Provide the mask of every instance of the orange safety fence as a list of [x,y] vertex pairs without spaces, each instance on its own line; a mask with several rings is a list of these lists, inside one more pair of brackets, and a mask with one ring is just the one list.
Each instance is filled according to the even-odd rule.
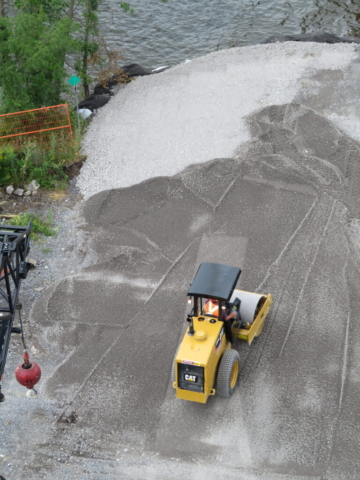
[[67,104],[60,105],[0,115],[0,146],[10,145],[15,148],[20,147],[27,143],[29,140],[33,140],[45,147],[48,145],[53,136],[60,136],[62,141],[70,143],[73,139],[68,106]]

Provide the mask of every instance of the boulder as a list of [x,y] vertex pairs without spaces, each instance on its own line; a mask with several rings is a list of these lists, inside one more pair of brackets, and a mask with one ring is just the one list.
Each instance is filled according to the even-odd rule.
[[32,192],[36,191],[40,188],[40,184],[35,180],[32,180],[29,184],[25,186],[25,189],[28,191]]

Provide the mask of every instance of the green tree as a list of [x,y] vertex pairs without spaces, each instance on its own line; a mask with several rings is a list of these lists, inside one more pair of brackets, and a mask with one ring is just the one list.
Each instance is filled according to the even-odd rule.
[[70,34],[71,30],[71,22],[68,17],[51,22],[48,16],[41,10],[37,13],[27,13],[21,12],[15,17],[0,18],[0,65],[1,109],[4,113],[42,107],[46,105],[54,105],[61,102],[61,96],[66,89],[65,79],[67,75],[64,65],[64,54],[73,51],[75,47],[74,41]]
[[[100,0],[79,0],[79,14],[75,10],[75,0],[15,0],[16,17],[2,17],[4,1],[0,0],[0,70],[0,110],[4,113],[41,107],[45,105],[54,105],[62,102],[62,94],[69,89],[66,80],[68,74],[64,64],[70,53],[75,55],[76,60],[73,66],[82,81],[85,96],[89,96],[89,87],[91,80],[88,68],[99,60],[99,66],[106,65],[106,72],[116,64],[114,72],[120,77],[118,64],[114,60],[114,52],[104,56],[102,52],[109,52],[98,34],[98,12]],[[120,5],[124,11],[132,12],[131,7],[124,1]]]
[[96,54],[99,48],[98,15],[99,0],[83,0],[82,5],[82,15],[80,19],[75,20],[77,23],[77,33],[76,35],[78,43],[78,50],[80,54],[80,58],[76,61],[74,66],[77,73],[81,79],[84,90],[85,97],[89,97],[89,86],[92,80],[88,73],[89,60]]
[[[75,66],[77,73],[82,81],[85,97],[89,96],[89,85],[92,80],[89,75],[89,65],[91,65],[95,71],[97,67],[103,67],[101,72],[98,77],[103,79],[105,72],[109,73],[109,77],[114,76],[119,79],[119,83],[122,83],[122,73],[117,61],[114,61],[114,58],[120,59],[116,51],[109,51],[101,38],[100,40],[98,24],[98,11],[100,0],[82,0],[83,10],[82,19],[78,19],[80,44],[81,58],[76,62]],[[125,13],[134,14],[134,9],[126,2],[120,2],[120,6]],[[161,0],[164,4],[169,0]]]
[[18,12],[33,14],[38,14],[42,12],[46,15],[48,20],[52,23],[66,16],[69,9],[69,0],[14,0],[14,4]]

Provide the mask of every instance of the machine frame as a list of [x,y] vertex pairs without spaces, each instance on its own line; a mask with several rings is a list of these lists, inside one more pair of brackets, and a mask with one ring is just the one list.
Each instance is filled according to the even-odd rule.
[[[237,382],[240,365],[240,360],[238,352],[232,348],[237,338],[246,340],[249,346],[255,337],[259,335],[263,328],[266,316],[272,303],[272,294],[264,295],[255,294],[235,289],[241,273],[241,268],[212,263],[201,263],[188,292],[189,299],[192,304],[192,309],[188,317],[189,326],[175,356],[173,366],[173,386],[176,391],[176,398],[202,403],[206,403],[209,397],[217,392],[221,397],[230,397],[233,393]],[[241,317],[241,297],[244,297],[254,311],[251,323],[243,323]],[[239,311],[231,321],[227,320],[230,309]],[[205,305],[210,305],[210,309],[205,309]]]
[[31,221],[27,226],[22,226],[4,225],[0,227],[0,401],[4,401],[4,396],[1,391],[1,383],[3,376],[7,357],[11,334],[14,333],[23,333],[20,327],[13,327],[13,321],[15,316],[16,310],[19,306],[18,301],[19,292],[22,280],[26,278],[28,271],[34,266],[26,260],[30,247],[30,236],[32,225]]

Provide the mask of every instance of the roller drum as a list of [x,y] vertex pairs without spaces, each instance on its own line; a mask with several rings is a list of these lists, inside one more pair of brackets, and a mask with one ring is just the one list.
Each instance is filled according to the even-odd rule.
[[235,290],[229,302],[234,302],[236,298],[239,298],[241,302],[240,307],[240,315],[242,324],[248,323],[252,325],[258,312],[258,307],[260,307],[263,302],[265,297],[263,295],[239,290]]

